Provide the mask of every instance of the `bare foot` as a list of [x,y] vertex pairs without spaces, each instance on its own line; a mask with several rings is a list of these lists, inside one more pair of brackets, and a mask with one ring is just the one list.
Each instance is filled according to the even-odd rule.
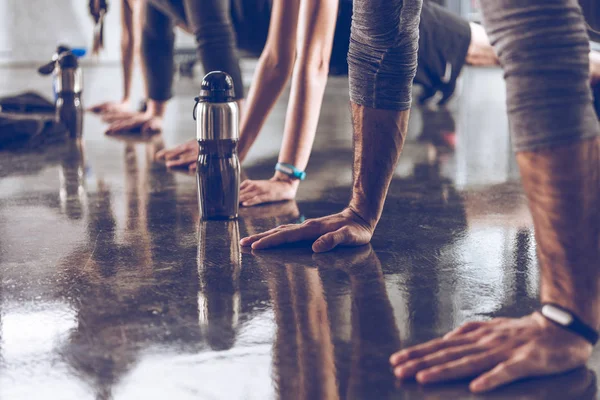
[[471,33],[471,40],[466,58],[467,64],[475,66],[495,66],[499,64],[497,56],[490,42],[485,30],[481,25],[474,23],[470,23]]

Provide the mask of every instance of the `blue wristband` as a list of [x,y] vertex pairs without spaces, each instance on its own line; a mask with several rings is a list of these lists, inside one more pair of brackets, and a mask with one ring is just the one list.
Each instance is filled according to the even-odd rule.
[[282,163],[277,163],[275,167],[275,170],[296,179],[303,181],[306,177],[306,173],[303,171],[298,170],[296,167],[290,164]]

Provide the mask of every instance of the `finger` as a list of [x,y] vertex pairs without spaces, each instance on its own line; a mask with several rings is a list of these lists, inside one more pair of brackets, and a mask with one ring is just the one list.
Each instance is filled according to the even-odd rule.
[[284,225],[285,226],[278,227],[259,234],[252,235],[241,240],[240,243],[243,246],[248,246],[261,239],[265,237],[280,231],[283,228],[288,227]]
[[458,360],[441,365],[435,366],[417,373],[416,378],[419,383],[434,383],[460,379],[472,376],[488,370],[507,359],[509,355],[503,350],[495,350],[464,357]]
[[447,348],[452,347],[465,345],[474,343],[474,339],[468,336],[462,336],[457,338],[451,339],[438,338],[420,345],[415,346],[405,349],[394,354],[390,358],[390,362],[393,366],[397,366],[410,360],[421,358]]
[[190,155],[186,155],[177,159],[167,161],[165,165],[169,168],[174,167],[178,167],[187,166],[191,164],[196,162],[197,160],[196,158]]
[[164,160],[166,156],[167,153],[171,151],[172,150],[163,149],[161,150],[159,150],[155,155],[155,159],[158,160]]
[[106,108],[106,104],[101,104],[88,108],[87,112],[88,111],[94,113],[102,113]]
[[242,205],[247,207],[252,206],[253,206],[265,203],[272,201],[267,195],[257,195],[243,202]]
[[247,179],[243,181],[240,185],[240,190],[242,190],[246,187],[252,183],[252,181]]
[[465,345],[442,350],[419,359],[415,359],[405,363],[401,366],[394,369],[394,375],[400,379],[404,379],[413,378],[418,372],[435,366],[444,364],[461,358],[473,354],[483,351],[481,347],[475,344]]
[[194,163],[190,163],[188,167],[190,172],[196,171],[197,167],[197,162],[192,162]]
[[175,148],[165,151],[165,155],[164,156],[166,160],[170,160],[174,159],[179,158],[179,156],[183,154],[187,151],[188,151],[186,147],[180,146],[175,147]]
[[313,221],[314,223],[309,225],[305,224],[284,229],[271,235],[265,237],[252,244],[252,249],[264,249],[279,246],[283,244],[313,239],[322,234],[322,226],[319,224]]
[[444,338],[450,338],[455,337],[458,335],[465,334],[476,330],[485,325],[486,325],[486,322],[480,321],[473,321],[464,324],[450,332],[445,335]]
[[499,364],[490,371],[482,375],[473,381],[470,385],[470,389],[474,392],[483,392],[491,390],[506,384],[529,376],[537,375],[540,371],[525,358],[521,357],[520,358],[506,361]]
[[333,249],[339,245],[348,243],[351,239],[351,234],[348,227],[343,227],[333,232],[330,232],[322,236],[313,243],[312,250],[316,253],[320,253],[329,251]]
[[108,134],[131,131],[135,128],[139,128],[139,123],[136,121],[124,121],[120,122],[116,122],[110,125],[106,132]]
[[245,206],[245,202],[261,194],[260,190],[257,189],[244,191],[243,196],[241,192],[239,201],[242,206]]
[[147,122],[141,125],[141,132],[147,134],[151,134],[160,132],[160,128],[151,124],[152,123]]

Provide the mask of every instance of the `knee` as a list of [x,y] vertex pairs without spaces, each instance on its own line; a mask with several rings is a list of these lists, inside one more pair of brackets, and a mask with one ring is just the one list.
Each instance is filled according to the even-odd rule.
[[[526,4],[506,10],[499,10],[486,16],[486,25],[492,43],[497,51],[500,62],[504,68],[507,81],[514,77],[542,78],[546,75],[560,74],[565,82],[570,79],[579,79],[587,82],[589,57],[589,39],[586,32],[585,25],[577,0],[558,2],[539,3],[534,9]],[[550,84],[559,83],[554,80]]]
[[232,24],[227,22],[217,21],[216,22],[208,23],[194,29],[194,34],[199,52],[209,55],[213,52],[219,52],[225,50],[229,50],[236,47],[236,36]]

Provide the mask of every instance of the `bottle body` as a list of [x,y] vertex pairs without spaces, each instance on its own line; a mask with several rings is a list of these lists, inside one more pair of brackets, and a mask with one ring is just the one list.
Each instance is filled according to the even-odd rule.
[[199,150],[199,156],[197,164],[197,179],[200,216],[201,220],[216,219],[237,219],[239,208],[240,163],[237,153],[237,139],[223,139],[221,140],[198,140]]
[[65,92],[63,93],[58,93],[56,103],[56,118],[65,125],[71,138],[81,138],[83,127],[83,118],[84,112],[81,100],[80,95],[72,92]]

